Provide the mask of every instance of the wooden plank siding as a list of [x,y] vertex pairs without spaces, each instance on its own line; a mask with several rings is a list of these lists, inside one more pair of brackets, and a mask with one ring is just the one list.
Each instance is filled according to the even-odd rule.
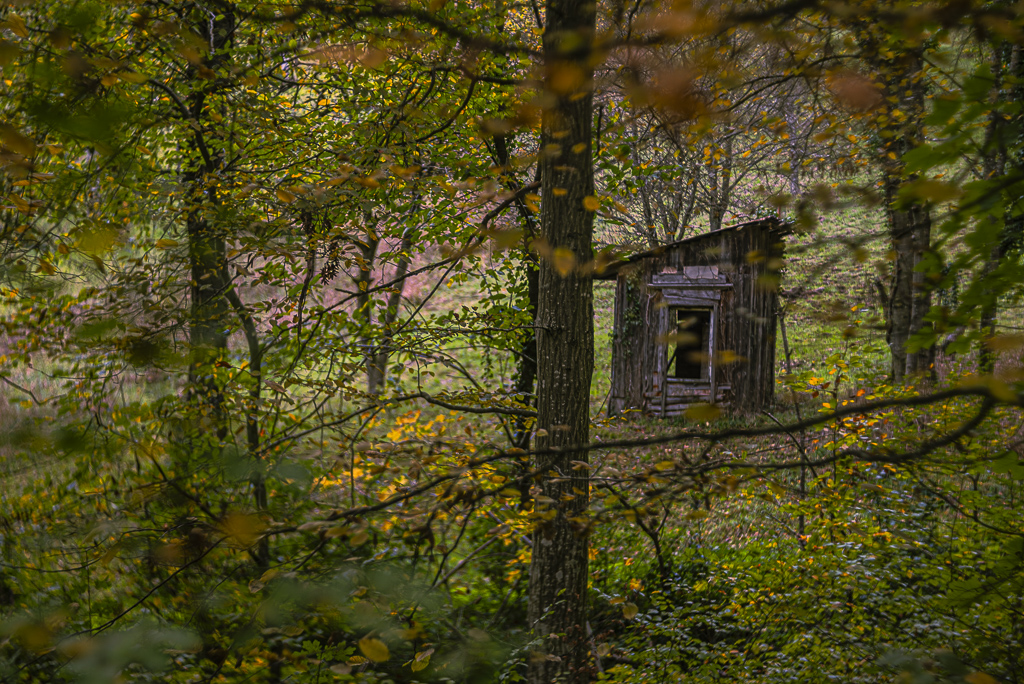
[[[614,414],[633,408],[656,415],[679,415],[691,404],[708,403],[714,386],[715,403],[743,413],[759,412],[774,401],[778,272],[784,252],[783,238],[789,228],[775,219],[766,219],[730,227],[645,252],[613,266],[601,277],[617,279],[615,306],[609,410]],[[680,306],[713,308],[712,372],[707,383],[669,377],[668,346],[657,340],[676,327],[673,311]]]

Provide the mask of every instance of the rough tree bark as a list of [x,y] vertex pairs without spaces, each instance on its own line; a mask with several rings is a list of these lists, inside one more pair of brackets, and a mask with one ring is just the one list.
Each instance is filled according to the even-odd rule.
[[895,195],[903,181],[902,173],[885,171],[884,184],[888,228],[895,257],[890,284],[887,329],[887,339],[891,352],[891,374],[894,381],[900,381],[908,375],[931,372],[934,360],[934,346],[910,351],[906,348],[911,337],[925,327],[924,317],[931,305],[931,294],[925,282],[925,274],[916,269],[930,246],[931,222],[928,206],[917,204],[901,208]]
[[[535,325],[539,292],[539,273],[537,257],[530,251],[530,246],[540,233],[536,218],[522,197],[517,197],[514,203],[523,227],[523,273],[527,286],[527,298],[526,305],[531,325]],[[517,356],[517,367],[513,389],[516,400],[525,405],[533,405],[537,368],[537,340],[535,328],[530,328],[526,333]],[[493,157],[496,165],[501,169],[508,188],[516,194],[523,186],[515,176],[511,164],[510,141],[512,136],[500,135],[493,139]],[[514,446],[525,450],[529,448],[533,430],[528,428],[526,417],[518,417],[514,424]],[[524,491],[523,502],[528,498]]]
[[722,144],[722,159],[720,164],[713,159],[707,163],[707,169],[709,180],[709,231],[716,231],[723,227],[725,213],[728,208],[731,194],[733,189],[732,174],[733,159],[732,154],[732,133],[728,132]]
[[[223,413],[223,391],[216,379],[216,364],[226,352],[228,343],[230,309],[226,294],[231,285],[228,270],[226,239],[221,228],[209,220],[220,201],[215,178],[224,165],[223,154],[214,140],[209,138],[196,126],[187,150],[191,161],[182,175],[183,184],[188,190],[188,208],[185,215],[191,282],[191,304],[189,322],[189,396],[201,413],[200,425],[208,436],[223,439],[226,434],[226,425]],[[211,53],[204,61],[203,68],[214,69],[222,58],[215,53],[230,42],[235,22],[232,8],[229,4],[217,20],[196,22],[196,27],[211,45]],[[195,68],[190,72],[196,86],[185,102],[190,119],[195,122],[204,120],[208,106],[205,83]]]
[[372,210],[366,209],[363,216],[366,229],[366,239],[357,243],[360,253],[358,264],[359,271],[353,279],[357,291],[355,319],[360,323],[361,346],[364,351],[367,377],[367,393],[373,397],[380,392],[383,381],[383,370],[377,366],[377,350],[374,346],[371,332],[373,324],[373,301],[368,291],[372,284],[374,267],[380,242],[377,223]]
[[[994,101],[1020,102],[1024,94],[1021,78],[1024,74],[1024,61],[1021,47],[1004,41],[993,51],[992,66],[993,80],[992,97]],[[1017,121],[1007,120],[1001,112],[995,110],[991,113],[984,146],[983,171],[986,181],[1005,174],[1008,159],[1008,150],[1012,141],[1007,139],[1019,128],[1021,114],[1016,114]],[[1024,219],[1008,211],[1002,219],[1003,225],[998,237],[991,248],[990,255],[983,268],[984,277],[994,277],[1000,265],[1014,244],[1019,245]],[[989,344],[989,339],[994,336],[998,321],[998,297],[994,294],[982,307],[979,324],[985,336],[979,348],[979,371],[989,374],[995,370],[995,355]],[[998,221],[998,217],[991,217],[992,221]]]
[[[590,681],[586,621],[588,557],[585,516],[589,495],[587,469],[574,467],[573,461],[587,461],[587,450],[566,448],[589,442],[589,397],[593,363],[593,311],[592,276],[583,269],[565,270],[563,260],[541,259],[537,317],[538,333],[538,415],[536,449],[565,448],[560,451],[538,455],[539,483],[543,499],[534,503],[537,520],[530,573],[528,617],[538,643],[528,665],[528,680],[535,684]],[[555,103],[543,113],[541,138],[542,236],[552,250],[571,250],[578,265],[591,260],[594,215],[592,142],[593,82],[592,48],[596,18],[595,5],[589,0],[547,0],[543,46],[547,87]]]
[[401,302],[406,284],[405,278],[411,264],[411,253],[412,247],[411,230],[407,228],[400,244],[398,260],[393,278],[399,282],[388,294],[385,310],[382,315],[381,325],[383,334],[381,343],[376,347],[368,372],[368,390],[371,395],[376,395],[383,391],[393,348],[395,326],[398,320]]
[[861,36],[867,60],[883,84],[883,111],[887,135],[879,149],[888,232],[894,257],[887,304],[886,337],[891,354],[890,373],[894,382],[902,381],[909,375],[934,373],[934,344],[908,351],[908,341],[926,328],[925,316],[931,307],[931,285],[919,267],[930,248],[931,230],[930,210],[929,205],[898,197],[902,186],[916,177],[906,175],[902,157],[920,143],[925,107],[924,61],[918,52],[907,50],[894,59],[885,56],[885,44],[869,30],[867,36]]

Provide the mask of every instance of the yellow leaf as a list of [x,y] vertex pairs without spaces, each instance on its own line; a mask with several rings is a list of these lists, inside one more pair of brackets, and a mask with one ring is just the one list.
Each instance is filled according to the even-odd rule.
[[108,87],[115,85],[119,79],[117,74],[111,74],[104,76],[101,80],[101,85]]
[[368,68],[374,69],[382,65],[388,58],[388,52],[379,48],[373,46],[369,46],[362,55],[358,56],[358,61],[364,66]]
[[12,126],[6,125],[0,125],[0,141],[13,152],[26,156],[31,156],[35,151],[36,147],[34,141],[30,138],[26,136]]
[[247,548],[256,543],[266,528],[266,524],[256,515],[239,513],[230,513],[221,521],[220,529],[233,544],[242,548]]
[[119,236],[117,231],[110,228],[103,227],[93,230],[89,230],[82,233],[77,240],[77,247],[88,254],[100,254],[109,251],[115,244]]
[[634,619],[638,613],[638,608],[635,604],[631,603],[632,602],[623,604],[622,609],[622,613],[625,619],[630,620]]
[[101,558],[99,559],[99,563],[106,566],[116,557],[118,550],[118,546],[113,546],[105,552]]
[[722,411],[716,406],[708,404],[696,404],[686,409],[684,415],[687,419],[698,422],[712,421],[718,418]]
[[716,367],[744,361],[747,359],[737,354],[732,350],[722,350],[712,358]]
[[692,346],[697,344],[699,340],[695,334],[687,332],[676,332],[658,336],[655,341],[659,344],[681,344],[685,346]]
[[1007,402],[1016,402],[1018,398],[1017,395],[1011,387],[1001,380],[994,378],[987,379],[986,385],[993,397],[999,400]]
[[986,341],[986,346],[993,351],[1012,351],[1024,347],[1024,335],[1018,334],[1008,334],[995,336]]
[[360,650],[367,659],[377,663],[387,661],[390,655],[387,645],[379,639],[367,636],[360,640],[358,644]]
[[[411,641],[421,637],[425,633],[420,624],[414,621],[413,622],[411,628],[400,630],[401,637],[406,640]],[[432,648],[427,654],[428,657],[433,652]]]
[[0,39],[0,67],[4,67],[8,65],[16,59],[20,55],[20,51],[18,47],[12,43],[6,40]]
[[597,197],[593,196],[588,196],[583,199],[583,204],[584,208],[588,211],[595,212],[600,208],[600,201]]
[[504,250],[509,249],[520,242],[523,236],[523,231],[519,230],[509,230],[505,231],[494,231],[488,235],[495,241],[498,250]]
[[119,75],[122,80],[137,84],[145,83],[149,77],[144,74],[136,72],[121,72]]
[[18,211],[30,215],[34,212],[33,206],[28,202],[16,194],[12,194],[8,197]]
[[909,185],[904,192],[917,199],[939,203],[949,201],[960,196],[962,192],[955,184],[947,183],[935,180],[921,180]]
[[368,533],[366,531],[362,531],[355,534],[350,537],[349,541],[352,546],[359,546],[368,541],[369,537]]
[[964,677],[964,680],[970,684],[998,684],[998,681],[989,675],[981,672],[974,672]]
[[24,38],[28,37],[28,32],[23,19],[18,15],[13,13],[9,13],[4,24],[0,24],[0,26],[6,25],[15,35]]
[[177,247],[178,245],[177,241],[170,239],[160,239],[156,241],[155,246],[159,249],[171,249]]
[[417,653],[414,658],[410,666],[413,671],[420,671],[424,669],[429,665],[430,657],[434,653],[434,649],[431,648]]
[[575,257],[572,251],[566,248],[556,248],[553,252],[552,259],[553,265],[555,269],[562,277],[566,277],[575,267]]
[[276,195],[280,201],[287,203],[295,202],[296,197],[295,195],[283,189],[276,189]]

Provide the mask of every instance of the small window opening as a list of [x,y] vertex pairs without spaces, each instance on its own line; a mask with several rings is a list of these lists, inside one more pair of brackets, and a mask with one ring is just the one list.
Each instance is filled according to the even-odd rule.
[[698,308],[675,308],[676,341],[668,362],[670,378],[701,381],[710,381],[710,372],[708,354],[711,325],[711,310]]

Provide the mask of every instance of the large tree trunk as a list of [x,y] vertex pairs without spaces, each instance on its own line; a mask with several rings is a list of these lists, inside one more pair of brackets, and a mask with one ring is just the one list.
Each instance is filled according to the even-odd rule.
[[923,61],[920,55],[909,51],[895,60],[885,57],[886,51],[880,47],[875,35],[864,41],[868,58],[885,84],[885,114],[889,133],[879,150],[882,170],[887,223],[891,246],[895,256],[891,275],[886,325],[891,357],[890,371],[894,382],[901,382],[907,375],[934,374],[934,343],[908,351],[908,342],[928,326],[925,317],[931,306],[931,284],[919,266],[930,248],[931,228],[930,209],[928,205],[899,198],[898,193],[903,184],[916,178],[906,174],[902,157],[919,144],[925,110],[925,86],[923,78]]
[[896,193],[901,183],[901,176],[887,173],[884,181],[887,209],[887,219],[891,242],[895,257],[890,285],[887,328],[887,338],[891,352],[891,374],[894,381],[899,381],[908,375],[931,372],[935,348],[931,346],[911,352],[906,348],[910,337],[924,328],[924,316],[930,308],[931,301],[930,292],[924,281],[925,274],[916,270],[930,244],[931,222],[928,207],[921,205],[913,205],[907,208],[897,208]]
[[[594,215],[592,146],[593,68],[590,58],[596,19],[595,5],[588,0],[548,0],[543,44],[548,86],[557,103],[544,112],[541,137],[542,235],[552,249],[569,249],[581,265],[591,260]],[[585,631],[588,570],[588,541],[582,520],[588,505],[588,471],[574,466],[573,461],[587,461],[587,450],[570,449],[538,455],[539,482],[545,499],[534,503],[539,522],[534,537],[530,575],[528,616],[535,636],[541,641],[529,661],[528,680],[534,684],[589,681],[588,639]],[[582,268],[559,273],[551,259],[543,259],[540,263],[538,312],[538,419],[537,450],[586,444],[589,440],[589,400],[593,361],[593,296],[591,275]]]

